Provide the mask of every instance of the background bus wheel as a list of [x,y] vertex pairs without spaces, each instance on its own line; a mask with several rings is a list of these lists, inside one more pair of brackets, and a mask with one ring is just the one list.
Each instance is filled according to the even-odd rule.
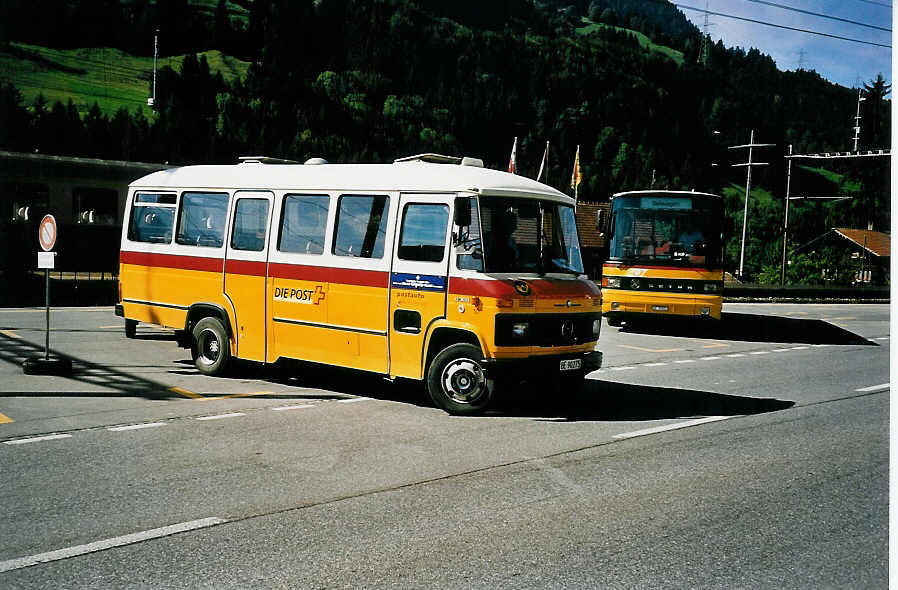
[[493,382],[485,378],[482,364],[483,354],[478,347],[468,344],[456,344],[446,348],[436,355],[427,370],[426,381],[428,392],[436,405],[452,414],[468,414],[480,412],[489,404],[494,386]]
[[127,338],[135,338],[136,334],[136,329],[139,322],[135,320],[127,319],[125,321],[125,334]]
[[200,320],[193,329],[194,346],[192,351],[197,369],[207,375],[222,375],[225,371],[230,359],[230,344],[225,328],[219,320],[213,317],[207,317]]

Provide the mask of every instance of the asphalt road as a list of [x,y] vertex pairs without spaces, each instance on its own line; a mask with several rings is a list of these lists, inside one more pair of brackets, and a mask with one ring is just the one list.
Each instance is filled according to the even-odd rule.
[[481,417],[452,417],[432,407],[417,387],[359,374],[296,367],[288,376],[246,366],[239,376],[221,380],[198,375],[167,332],[140,325],[137,340],[127,340],[111,309],[54,310],[50,348],[73,358],[74,374],[68,378],[23,375],[20,362],[43,351],[43,312],[0,309],[0,588],[883,588],[888,586],[889,309],[887,305],[726,305],[724,320],[716,324],[604,327],[600,344],[606,363],[577,394],[537,386],[506,392],[492,411]]

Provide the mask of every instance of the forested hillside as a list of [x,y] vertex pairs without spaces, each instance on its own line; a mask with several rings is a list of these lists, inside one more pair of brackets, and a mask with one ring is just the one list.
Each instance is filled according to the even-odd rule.
[[[751,128],[759,141],[778,144],[766,157],[773,165],[757,174],[754,182],[779,198],[753,201],[752,223],[757,224],[749,248],[753,275],[775,262],[785,176],[785,146],[792,144],[796,153],[848,149],[858,93],[826,81],[812,71],[783,72],[763,53],[712,45],[706,64],[700,64],[701,33],[670,3],[652,0],[275,0],[205,1],[169,0],[6,0],[0,8],[1,39],[54,47],[107,46],[151,56],[153,33],[158,26],[163,56],[217,49],[252,63],[245,77],[229,82],[211,72],[205,59],[186,57],[179,72],[166,67],[159,72],[156,111],[141,108],[111,113],[93,109],[76,122],[72,105],[26,104],[13,86],[0,85],[0,149],[181,163],[233,162],[238,155],[259,153],[301,160],[317,155],[333,162],[362,161],[382,162],[421,151],[481,156],[491,167],[505,166],[514,136],[519,138],[518,173],[535,176],[546,141],[551,143],[548,183],[567,191],[575,147],[580,144],[583,175],[580,198],[597,202],[618,191],[654,187],[716,191],[744,182],[744,169],[729,168],[740,156],[725,147],[747,142]],[[888,178],[881,161],[833,165],[832,172],[854,180],[839,183],[808,170],[804,174],[827,190],[857,193],[850,205],[820,205],[807,213],[816,221],[793,236],[798,244],[835,225],[888,228]],[[890,124],[886,82],[870,82],[862,147],[888,147]],[[733,227],[741,227],[741,204],[728,198]],[[79,141],[59,141],[74,133]]]

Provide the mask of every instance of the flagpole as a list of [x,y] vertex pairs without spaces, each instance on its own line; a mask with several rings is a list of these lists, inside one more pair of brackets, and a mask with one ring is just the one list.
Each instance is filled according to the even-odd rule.
[[[546,141],[546,145],[543,158],[540,167],[536,180],[540,183],[544,171],[548,174],[547,170],[548,162],[549,145],[549,141]],[[548,184],[547,180],[545,184]]]

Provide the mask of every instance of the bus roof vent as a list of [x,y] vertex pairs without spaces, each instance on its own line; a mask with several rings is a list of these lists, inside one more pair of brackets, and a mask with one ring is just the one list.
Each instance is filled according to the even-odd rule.
[[421,162],[445,164],[457,164],[461,163],[462,158],[431,153],[424,153],[405,157],[394,160],[394,163],[413,162]]
[[449,156],[440,154],[429,153],[425,153],[396,159],[393,163],[416,162],[420,162],[469,166],[478,167],[483,167],[483,162],[481,159],[466,157]]
[[263,156],[241,156],[239,159],[241,163],[277,164],[299,164],[299,161]]
[[326,159],[318,157],[310,158],[304,162],[304,165],[324,165],[330,163]]

